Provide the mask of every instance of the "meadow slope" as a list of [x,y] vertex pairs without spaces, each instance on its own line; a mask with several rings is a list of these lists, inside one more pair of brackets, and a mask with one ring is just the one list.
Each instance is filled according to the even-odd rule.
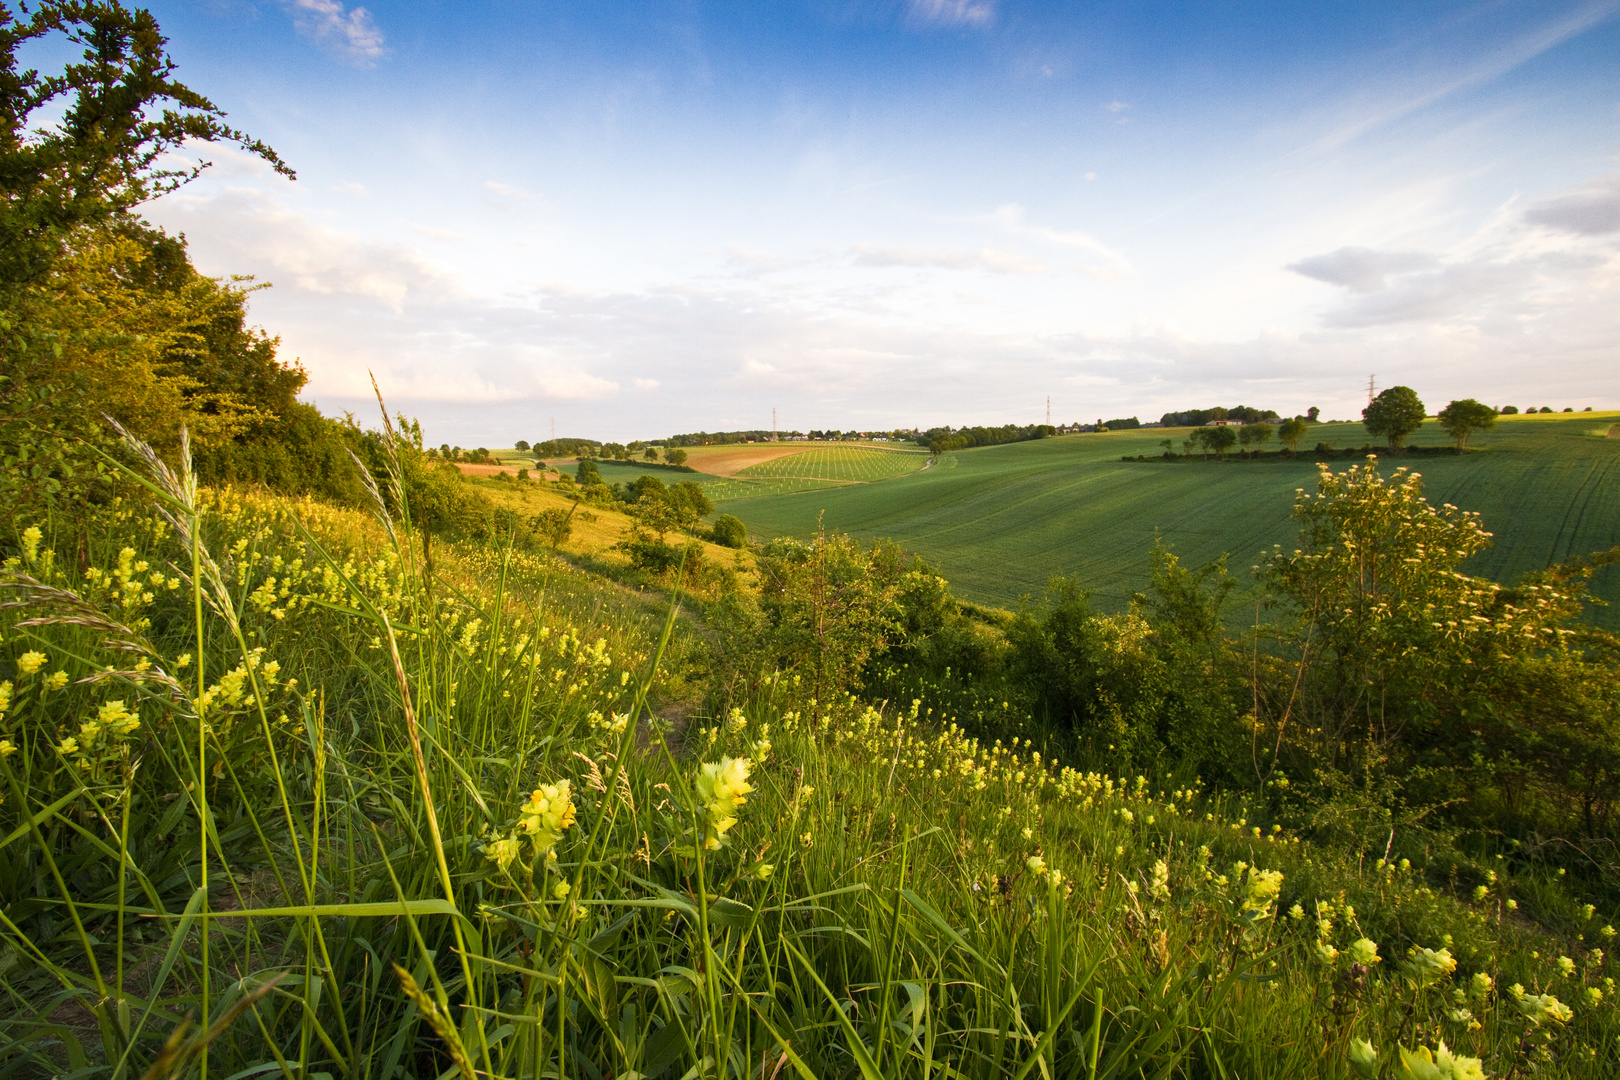
[[[1063,437],[954,452],[926,470],[877,484],[723,502],[722,509],[743,519],[754,537],[810,534],[822,514],[827,528],[867,538],[891,538],[935,564],[963,597],[1008,606],[1042,590],[1053,575],[1074,575],[1107,608],[1120,607],[1146,580],[1149,554],[1156,532],[1186,559],[1199,564],[1228,552],[1243,584],[1257,552],[1275,543],[1291,545],[1297,530],[1288,517],[1295,489],[1313,487],[1318,470],[1313,456],[1303,451],[1294,461],[1172,463],[1121,461],[1122,455],[1161,454],[1160,440],[1172,438],[1178,449],[1187,429],[1156,429]],[[1466,569],[1503,582],[1570,556],[1620,543],[1620,438],[1605,437],[1620,413],[1504,418],[1494,431],[1475,436],[1478,452],[1459,457],[1381,458],[1389,471],[1405,463],[1423,474],[1429,500],[1479,511],[1496,542]],[[1369,442],[1360,424],[1326,424],[1313,427],[1306,446],[1322,441],[1342,450]],[[1611,567],[1598,575],[1593,592],[1611,602],[1620,601],[1620,574]],[[1419,446],[1445,445],[1446,436],[1431,419],[1412,441]],[[1620,625],[1620,607],[1593,612],[1603,625]]]

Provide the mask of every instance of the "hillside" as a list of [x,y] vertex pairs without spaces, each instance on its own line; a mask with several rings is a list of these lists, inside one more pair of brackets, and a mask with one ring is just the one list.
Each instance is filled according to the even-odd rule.
[[[1121,455],[1161,454],[1160,439],[1184,439],[1186,428],[1077,435],[950,453],[929,469],[883,483],[725,502],[722,509],[743,519],[753,536],[809,535],[824,512],[827,529],[892,539],[934,563],[964,597],[1010,607],[1024,594],[1039,593],[1053,575],[1074,575],[1107,607],[1118,607],[1144,582],[1154,535],[1158,534],[1189,562],[1200,563],[1230,552],[1235,570],[1245,571],[1259,550],[1295,537],[1289,514],[1294,491],[1314,485],[1318,467],[1307,453],[1295,461],[1163,463],[1121,462]],[[1620,539],[1620,438],[1606,437],[1620,412],[1504,417],[1494,431],[1475,436],[1476,454],[1412,460],[1424,477],[1429,499],[1480,512],[1496,543],[1466,567],[1474,573],[1504,582],[1575,554],[1610,547]],[[1347,448],[1369,442],[1360,424],[1325,424],[1314,427],[1307,441]],[[1600,573],[1593,591],[1612,603],[1620,600],[1620,574],[1611,568]],[[1411,442],[1420,446],[1446,445],[1445,434],[1431,420]],[[1620,626],[1620,607],[1594,612],[1603,625]],[[1384,457],[1391,470],[1402,462]]]

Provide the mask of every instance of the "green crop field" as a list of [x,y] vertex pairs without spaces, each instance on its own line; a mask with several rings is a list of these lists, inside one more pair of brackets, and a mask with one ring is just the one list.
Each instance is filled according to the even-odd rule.
[[815,491],[901,477],[923,469],[928,461],[928,455],[921,451],[892,450],[866,446],[827,446],[777,458],[744,468],[734,477],[707,485],[709,496],[718,502]]
[[[1009,607],[1059,574],[1077,577],[1104,607],[1120,607],[1144,582],[1156,532],[1189,562],[1200,563],[1229,552],[1232,568],[1246,586],[1257,552],[1275,543],[1291,545],[1297,530],[1288,517],[1295,489],[1313,487],[1318,467],[1308,453],[1292,461],[1124,462],[1121,455],[1161,454],[1160,440],[1171,437],[1178,451],[1187,429],[1154,429],[1061,437],[947,454],[932,468],[885,483],[730,502],[722,508],[743,518],[753,536],[808,535],[824,511],[827,529],[893,539],[936,565],[962,596]],[[1467,569],[1504,582],[1558,560],[1620,543],[1620,438],[1608,436],[1620,413],[1503,418],[1494,431],[1475,436],[1477,452],[1458,457],[1383,459],[1387,470],[1406,463],[1423,474],[1429,499],[1480,512],[1496,543]],[[1340,450],[1369,442],[1359,423],[1315,425],[1305,446],[1323,441]],[[1620,567],[1599,572],[1594,591],[1612,603],[1620,601]],[[1444,445],[1445,435],[1431,419],[1412,441],[1417,446]],[[1603,625],[1620,626],[1620,607],[1608,607],[1593,616]],[[1336,456],[1331,464],[1342,469],[1353,462]]]

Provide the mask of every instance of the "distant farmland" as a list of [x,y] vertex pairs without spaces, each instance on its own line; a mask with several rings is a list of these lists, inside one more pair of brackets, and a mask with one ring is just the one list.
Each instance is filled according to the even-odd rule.
[[741,469],[732,478],[705,485],[710,497],[717,501],[739,500],[820,490],[895,478],[921,470],[928,464],[929,456],[925,451],[882,448],[864,445],[836,445],[823,445],[757,463]]
[[[1288,517],[1295,489],[1313,487],[1318,468],[1308,452],[1295,461],[1162,463],[1122,462],[1121,455],[1160,454],[1160,439],[1172,438],[1178,450],[1185,430],[1152,430],[1070,436],[949,453],[928,469],[878,484],[851,483],[765,498],[740,498],[729,491],[762,493],[768,477],[758,477],[759,488],[709,490],[758,537],[810,534],[823,511],[827,528],[867,538],[889,537],[932,562],[964,597],[1009,607],[1043,590],[1050,576],[1065,574],[1078,578],[1103,607],[1118,608],[1146,581],[1149,552],[1156,532],[1186,561],[1199,564],[1230,552],[1232,571],[1247,588],[1258,551],[1275,543],[1292,546],[1297,529]],[[1386,473],[1405,463],[1422,473],[1429,500],[1478,511],[1496,543],[1466,569],[1504,583],[1561,559],[1620,544],[1620,437],[1607,437],[1620,413],[1504,417],[1494,431],[1474,436],[1481,452],[1458,457],[1382,459]],[[1359,423],[1314,425],[1301,451],[1323,440],[1340,449],[1369,442]],[[1600,571],[1593,591],[1611,602],[1620,602],[1620,567]],[[1445,434],[1430,420],[1412,442],[1442,446]],[[1620,627],[1620,606],[1597,610],[1596,622]],[[766,463],[784,468],[794,457]],[[1335,470],[1353,464],[1336,456]]]

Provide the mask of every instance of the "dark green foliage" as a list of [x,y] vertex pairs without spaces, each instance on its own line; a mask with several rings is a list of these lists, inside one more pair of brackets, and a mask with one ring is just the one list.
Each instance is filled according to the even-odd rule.
[[710,535],[712,542],[722,546],[739,549],[745,547],[747,542],[747,530],[743,522],[732,514],[721,514],[714,522]]
[[1308,431],[1308,426],[1301,418],[1295,417],[1283,422],[1277,429],[1277,437],[1290,453],[1297,451],[1298,445]]
[[1104,421],[1102,425],[1110,430],[1132,430],[1140,428],[1142,424],[1136,416],[1121,418]]
[[1412,389],[1404,386],[1395,386],[1382,391],[1362,412],[1363,424],[1370,435],[1387,438],[1390,449],[1400,448],[1407,436],[1421,428],[1426,413],[1425,406]]
[[1496,410],[1471,398],[1452,401],[1436,415],[1441,425],[1455,441],[1459,449],[1465,449],[1470,437],[1474,432],[1492,429],[1496,422]]
[[599,485],[603,482],[596,464],[588,458],[579,461],[576,471],[576,481],[582,485]]
[[1206,426],[1195,429],[1192,434],[1193,440],[1207,453],[1214,453],[1218,456],[1222,456],[1238,442],[1237,430],[1229,426]]
[[1221,562],[1189,572],[1167,548],[1155,547],[1149,590],[1137,595],[1129,612],[1114,616],[1095,614],[1086,595],[1072,579],[1056,579],[1040,603],[1021,612],[1007,631],[1011,677],[1026,689],[1036,710],[1051,723],[1070,730],[1094,751],[1141,766],[1154,761],[1195,769],[1216,780],[1243,779],[1234,750],[1242,738],[1236,722],[1243,685],[1240,657],[1223,635],[1222,606],[1233,586]]
[[[208,100],[172,78],[175,68],[153,15],[112,3],[47,1],[17,15],[0,6],[0,196],[0,284],[36,280],[48,272],[67,237],[77,229],[102,225],[193,178],[199,169],[168,166],[164,155],[188,141],[235,143],[291,178],[292,173],[270,148],[223,123],[223,113]],[[64,40],[83,49],[82,59],[49,76],[19,68],[19,50],[37,43]],[[60,114],[53,127],[38,126],[42,116]]]
[[[1216,407],[1164,413],[1160,420],[1162,427],[1200,427],[1214,420],[1240,420],[1246,423],[1254,423],[1264,420],[1279,419],[1278,412],[1240,405],[1232,407]],[[1116,422],[1110,420],[1107,425],[1112,428]]]
[[970,427],[955,429],[948,427],[933,428],[915,435],[913,441],[936,454],[975,447],[999,445],[1046,438],[1055,434],[1056,429],[1052,425],[1040,424],[1022,426],[1010,424],[999,427]]
[[535,442],[529,445],[529,450],[536,458],[583,457],[594,456],[603,444],[589,439],[563,438]]

